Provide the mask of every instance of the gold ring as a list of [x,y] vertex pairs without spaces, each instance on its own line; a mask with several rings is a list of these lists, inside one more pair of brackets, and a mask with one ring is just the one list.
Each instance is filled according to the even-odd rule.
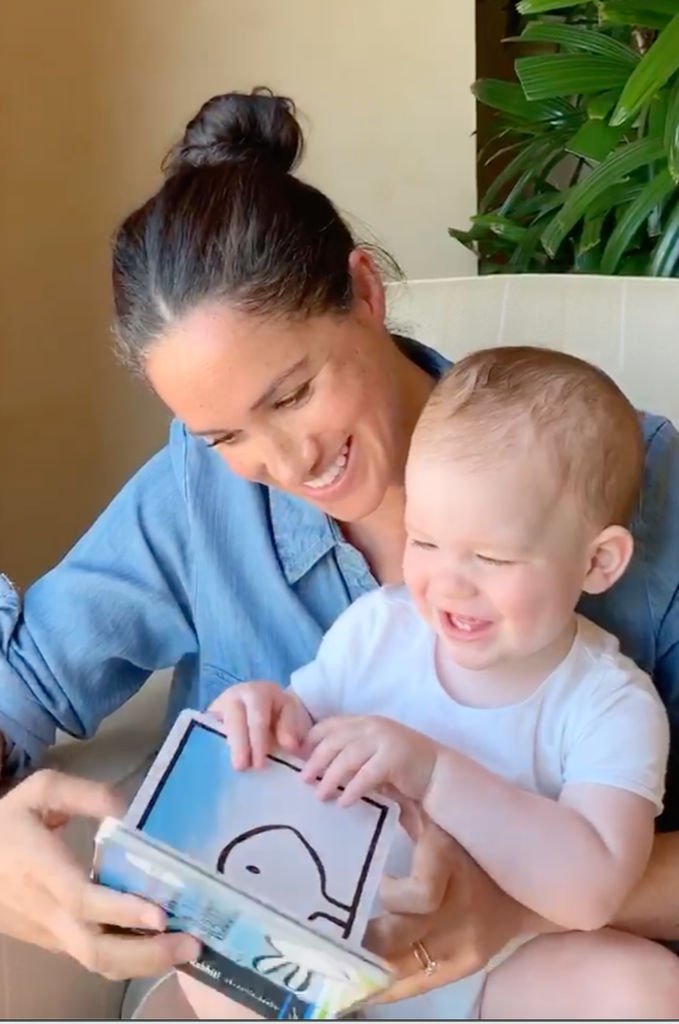
[[422,941],[417,941],[410,946],[418,965],[425,975],[430,976],[438,970],[439,965],[437,961],[431,957],[426,947]]

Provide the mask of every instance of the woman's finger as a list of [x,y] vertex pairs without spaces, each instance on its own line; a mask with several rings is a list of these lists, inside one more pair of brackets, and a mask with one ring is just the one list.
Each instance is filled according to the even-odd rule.
[[[456,981],[480,969],[482,965],[474,949],[465,942],[463,934],[457,936],[458,941],[451,943],[449,932],[443,924],[423,934],[418,926],[426,918],[394,918],[389,922],[393,926],[392,947],[400,950],[390,954],[385,951],[381,952],[389,961],[397,980],[385,995],[378,997],[379,1002],[388,1002],[411,997]],[[414,948],[417,943],[422,943],[425,953],[435,965],[430,974],[422,969],[422,951],[416,954]],[[371,942],[370,948],[378,951]]]
[[18,892],[6,892],[3,897],[9,902],[20,902],[35,920],[40,920],[44,912],[43,901],[48,898],[56,905],[64,908],[74,918],[82,918],[85,895],[89,883],[84,869],[63,841],[59,833],[51,831],[35,818],[29,815],[15,823],[17,828],[6,839],[0,860],[0,879],[15,877],[20,869],[21,886]]
[[45,949],[52,951],[62,951],[62,945],[50,927],[46,915],[40,915],[41,920],[35,920],[27,915],[27,909],[22,899],[20,907],[9,901],[3,893],[3,898],[0,904],[0,934],[14,938],[21,941],[38,945]]
[[450,837],[427,819],[422,827],[420,835],[414,846],[410,875],[405,878],[385,877],[381,885],[380,896],[385,910],[393,914],[405,914],[426,915],[433,914],[441,906],[456,868],[455,843]]
[[412,948],[391,962],[397,979],[391,988],[378,1001],[387,1003],[420,995],[428,991],[456,981],[471,971],[465,971],[461,960],[445,960],[437,959],[436,947],[428,938],[425,945],[428,954],[436,964],[436,969],[430,974],[425,973]]
[[36,920],[46,922],[53,907],[75,921],[110,924],[126,927],[140,927],[161,931],[165,926],[165,917],[161,909],[135,896],[115,892],[90,882],[84,869],[57,833],[49,831],[33,820],[28,827],[15,836],[21,843],[13,855],[17,857],[20,849],[27,849],[31,852],[24,855],[22,891],[20,895],[23,910],[29,910]]
[[377,955],[392,961],[410,948],[412,943],[422,939],[426,933],[430,922],[427,917],[413,915],[391,914],[387,913],[370,921],[366,929],[364,942],[367,948]]
[[102,819],[107,816],[119,816],[124,810],[124,802],[105,785],[81,778],[46,769],[38,772],[26,779],[3,798],[3,802],[20,806],[39,815],[43,819],[50,816],[58,816],[64,820],[74,816]]
[[121,893],[91,882],[86,885],[82,901],[82,920],[94,924],[111,925],[123,928],[141,928],[159,932],[165,930],[167,918],[164,912],[161,908],[134,895]]
[[[449,933],[443,927],[429,933],[410,944],[408,948],[392,959],[391,963],[399,980],[401,991],[410,990],[410,994],[417,994],[459,980],[479,970],[483,965],[478,956],[477,950],[462,940],[464,935],[457,936],[459,941],[452,946]],[[422,969],[421,959],[415,956],[413,944],[419,941],[436,967],[429,975]],[[406,996],[399,995],[395,998],[405,998]]]
[[385,909],[390,913],[396,915],[409,915],[426,916],[434,913],[441,907],[448,875],[441,869],[443,877],[443,885],[438,878],[420,877],[414,874],[404,878],[384,876],[380,886],[380,899]]
[[[74,955],[88,968],[113,977],[122,978],[155,973],[198,955],[200,946],[192,937],[164,934],[150,937],[106,935],[91,920],[109,920],[124,927],[139,926],[140,912],[145,926],[164,924],[157,908],[149,907],[132,897],[101,890],[88,881],[86,874],[52,827],[76,814],[98,818],[120,811],[120,803],[107,788],[96,783],[51,772],[41,772],[23,781],[1,800],[3,829],[0,845],[0,929],[15,937]],[[144,920],[150,909],[151,919]]]
[[176,965],[195,959],[200,955],[201,943],[191,936],[179,933],[167,933],[151,936],[121,935],[102,932],[91,926],[80,925],[71,919],[64,919],[59,926],[59,933],[63,940],[63,948],[87,969],[113,980],[120,980],[136,977],[144,977],[162,973]]
[[400,810],[399,822],[413,843],[417,842],[421,836],[426,817],[419,804],[415,801],[398,792],[390,783],[382,786],[383,794],[398,803]]
[[103,965],[99,973],[116,980],[123,980],[133,977],[146,977],[163,973],[172,967],[198,958],[202,947],[200,942],[192,936],[176,933],[165,933],[156,936],[146,937],[100,934],[95,937],[94,955],[95,963]]

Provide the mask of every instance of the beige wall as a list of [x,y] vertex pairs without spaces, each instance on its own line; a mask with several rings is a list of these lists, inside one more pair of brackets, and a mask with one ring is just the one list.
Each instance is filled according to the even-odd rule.
[[474,0],[42,0],[10,0],[2,5],[0,32],[0,219],[0,455],[3,477],[0,507],[0,567],[24,583],[57,559],[134,467],[163,440],[165,418],[142,389],[115,367],[108,350],[108,238],[117,219],[156,185],[159,158],[200,103],[215,92],[265,83],[292,96],[307,116],[309,147],[302,173],[325,190],[395,254],[410,277],[438,277],[473,271],[465,253],[447,238],[447,225],[464,222],[474,204],[473,107],[469,86],[474,74]]

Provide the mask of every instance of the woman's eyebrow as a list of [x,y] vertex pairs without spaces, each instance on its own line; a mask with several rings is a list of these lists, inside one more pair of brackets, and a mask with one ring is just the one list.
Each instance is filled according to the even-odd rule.
[[[305,355],[271,382],[263,394],[254,402],[249,411],[254,412],[258,410],[270,400],[285,382],[308,364],[308,355]],[[216,429],[206,429],[199,431],[192,431],[195,437],[217,436],[231,432],[229,429],[221,427]]]
[[275,379],[261,396],[255,402],[250,409],[251,412],[257,411],[262,405],[266,404],[286,381],[293,376],[308,363],[308,356],[306,355],[300,359],[291,367],[285,371]]

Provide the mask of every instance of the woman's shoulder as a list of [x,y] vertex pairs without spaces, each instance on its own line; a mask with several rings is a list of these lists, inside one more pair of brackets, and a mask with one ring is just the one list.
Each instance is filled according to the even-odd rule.
[[679,581],[677,570],[679,563],[679,435],[675,427],[667,418],[643,412],[641,420],[646,448],[645,468],[642,491],[632,527],[636,548],[635,555],[645,564],[649,587],[648,594],[651,611],[656,622],[663,617]]
[[[645,467],[642,490],[631,528],[634,538],[634,553],[626,573],[611,590],[602,595],[585,595],[580,603],[580,611],[618,638],[624,651],[659,683],[659,663],[668,651],[679,646],[679,436],[673,424],[663,416],[642,412],[641,423],[646,449]],[[673,694],[679,684],[676,678],[672,683]]]
[[641,426],[647,451],[659,434],[664,441],[673,431],[676,435],[676,430],[673,424],[666,416],[646,411],[640,411],[640,418]]

